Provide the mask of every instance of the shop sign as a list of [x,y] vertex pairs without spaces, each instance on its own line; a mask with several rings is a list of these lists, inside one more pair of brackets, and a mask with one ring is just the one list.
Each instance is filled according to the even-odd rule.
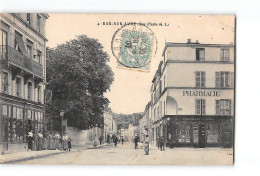
[[203,96],[207,97],[205,96],[210,97],[219,97],[220,95],[220,91],[211,91],[203,90],[201,91],[197,90],[193,91],[189,90],[183,90],[183,96]]

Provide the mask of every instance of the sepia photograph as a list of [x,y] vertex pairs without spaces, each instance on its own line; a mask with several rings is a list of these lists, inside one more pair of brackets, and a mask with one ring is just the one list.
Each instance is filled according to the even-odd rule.
[[196,14],[192,15],[154,14],[115,14],[63,13],[0,13],[0,145],[0,164],[94,165],[234,165],[235,113],[236,16],[232,15],[214,15]]

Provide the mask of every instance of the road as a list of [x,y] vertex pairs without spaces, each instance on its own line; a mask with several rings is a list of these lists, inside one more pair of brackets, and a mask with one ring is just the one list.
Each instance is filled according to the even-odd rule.
[[117,147],[111,146],[107,146],[97,149],[77,150],[47,157],[20,162],[18,164],[82,164],[97,165],[101,164],[122,165],[126,165],[130,164],[139,165],[143,164],[146,165],[161,165],[159,164],[169,165],[178,164],[176,165],[185,164],[193,165],[204,164],[208,164],[212,165],[219,164],[232,164],[233,153],[232,149],[210,148],[203,149],[183,148],[166,149],[166,151],[161,151],[153,147],[150,151],[150,155],[144,155],[144,150],[140,148],[141,149],[134,149],[133,143],[126,143],[122,146],[120,143]]

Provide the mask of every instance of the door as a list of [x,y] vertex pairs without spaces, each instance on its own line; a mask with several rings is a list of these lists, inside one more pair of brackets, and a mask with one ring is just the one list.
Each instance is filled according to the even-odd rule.
[[205,148],[205,125],[204,124],[200,124],[199,127],[199,139],[198,140],[199,144],[199,148]]

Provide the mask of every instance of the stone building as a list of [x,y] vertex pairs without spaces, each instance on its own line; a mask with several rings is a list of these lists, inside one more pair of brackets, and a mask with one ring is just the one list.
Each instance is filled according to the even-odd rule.
[[150,130],[153,135],[153,141],[158,135],[167,137],[167,145],[174,146],[207,147],[213,146],[220,147],[233,147],[233,141],[234,103],[234,44],[202,44],[197,41],[193,43],[188,39],[187,43],[166,43],[164,50],[162,55],[163,59],[160,63],[152,81],[151,92],[151,110],[153,123]]
[[0,28],[1,32],[0,43],[0,120],[0,148],[1,152],[9,151],[7,152],[26,150],[26,136],[28,131],[33,130],[44,131],[44,94],[46,79],[46,44],[47,40],[45,34],[45,23],[49,16],[48,14],[44,13],[0,13]]

